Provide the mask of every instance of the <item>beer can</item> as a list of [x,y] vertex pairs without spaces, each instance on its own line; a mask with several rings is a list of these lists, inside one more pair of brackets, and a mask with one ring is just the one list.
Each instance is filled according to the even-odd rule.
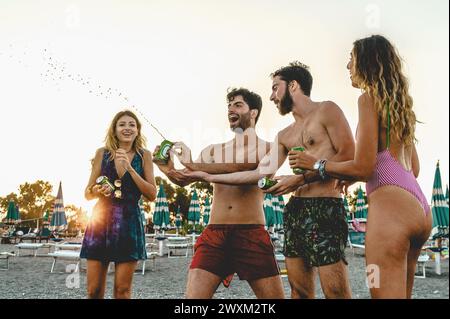
[[273,180],[267,177],[263,177],[265,178],[261,178],[258,182],[258,187],[261,189],[265,190],[270,188],[279,182],[275,181],[277,180]]
[[168,161],[170,156],[169,152],[172,147],[175,144],[167,140],[164,140],[160,145],[159,151],[155,154],[154,155],[153,161],[156,163],[165,164],[167,164]]
[[110,182],[107,176],[99,176],[96,180],[96,182],[97,184],[102,186],[106,184],[110,190],[111,194],[115,189],[114,185]]
[[[301,174],[305,172],[305,170],[300,168],[293,168],[292,170],[295,175],[297,175]],[[302,152],[306,150],[302,147],[298,146],[299,147],[294,147],[290,149],[294,151],[298,151]]]

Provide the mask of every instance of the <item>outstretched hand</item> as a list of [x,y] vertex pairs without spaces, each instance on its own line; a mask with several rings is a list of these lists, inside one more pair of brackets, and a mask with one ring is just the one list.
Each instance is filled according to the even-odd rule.
[[287,194],[297,190],[300,187],[304,185],[304,176],[302,175],[286,175],[284,176],[278,176],[274,178],[274,179],[278,181],[278,183],[268,189],[263,191],[265,193],[270,193],[276,196]]
[[182,184],[187,184],[191,182],[193,180],[182,172],[185,170],[181,170],[171,169],[167,172],[167,175],[170,179]]
[[193,179],[207,182],[212,182],[211,179],[212,176],[209,174],[205,172],[199,171],[191,171],[187,169],[183,169],[181,173],[185,176]]

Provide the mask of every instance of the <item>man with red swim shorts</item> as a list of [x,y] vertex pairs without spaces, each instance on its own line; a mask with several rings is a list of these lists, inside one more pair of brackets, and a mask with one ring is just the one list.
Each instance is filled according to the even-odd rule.
[[[284,291],[269,233],[264,229],[263,194],[256,185],[235,185],[214,184],[214,197],[209,224],[198,239],[194,247],[194,254],[189,271],[186,290],[186,298],[201,299],[212,298],[221,282],[227,287],[236,272],[240,279],[248,281],[257,298],[284,298]],[[270,144],[257,137],[254,127],[261,113],[262,103],[260,96],[246,89],[241,88],[229,91],[227,95],[228,109],[228,119],[235,136],[231,141],[209,146],[202,151],[199,159],[193,162],[191,158],[190,149],[182,142],[175,143],[171,154],[179,157],[181,163],[189,170],[202,171],[213,174],[229,173],[254,169],[258,166],[260,160],[270,149]],[[171,181],[182,187],[196,180],[185,175],[182,171],[174,170],[172,158],[167,165],[157,164],[162,172],[168,176]]]

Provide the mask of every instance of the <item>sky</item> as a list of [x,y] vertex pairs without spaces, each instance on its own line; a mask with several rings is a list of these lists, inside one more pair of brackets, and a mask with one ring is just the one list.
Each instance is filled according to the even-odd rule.
[[[418,180],[427,197],[431,197],[436,162],[440,159],[443,184],[448,183],[449,151],[448,144],[449,83],[448,0],[390,0],[329,0],[307,1],[300,0],[192,1],[86,1],[46,0],[38,1],[0,0],[0,102],[1,116],[0,197],[17,191],[20,184],[42,180],[49,181],[54,187],[54,196],[62,180],[64,202],[88,209],[95,203],[85,201],[83,195],[90,173],[90,161],[96,149],[104,145],[106,131],[115,113],[133,105],[171,141],[183,141],[191,147],[194,157],[208,144],[222,142],[233,137],[228,127],[226,93],[229,87],[247,87],[263,97],[263,110],[256,128],[260,137],[272,141],[278,131],[293,121],[292,115],[282,117],[269,99],[271,87],[270,73],[292,61],[298,60],[310,66],[314,81],[311,97],[314,101],[332,100],[342,108],[354,133],[357,125],[357,101],[360,91],[352,88],[346,68],[354,40],[374,34],[382,34],[392,41],[402,56],[417,117],[422,123],[417,125],[416,133],[421,170]],[[144,119],[143,133],[148,139],[148,149],[152,150],[163,140]],[[279,174],[289,174],[290,170],[286,162]],[[162,174],[155,168],[156,176]]]

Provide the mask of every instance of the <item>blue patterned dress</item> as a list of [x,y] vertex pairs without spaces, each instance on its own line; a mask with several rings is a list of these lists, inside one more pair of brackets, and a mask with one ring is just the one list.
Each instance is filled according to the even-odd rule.
[[[80,256],[82,258],[97,260],[107,262],[126,262],[140,260],[147,258],[145,247],[145,235],[142,217],[138,202],[142,194],[127,171],[122,178],[122,199],[101,197],[96,204],[86,230],[83,241]],[[101,168],[101,175],[107,176],[112,183],[119,178],[113,160],[109,160],[110,153],[106,150],[103,156]],[[139,154],[135,154],[131,164],[138,174],[143,177],[143,171],[142,158]]]

